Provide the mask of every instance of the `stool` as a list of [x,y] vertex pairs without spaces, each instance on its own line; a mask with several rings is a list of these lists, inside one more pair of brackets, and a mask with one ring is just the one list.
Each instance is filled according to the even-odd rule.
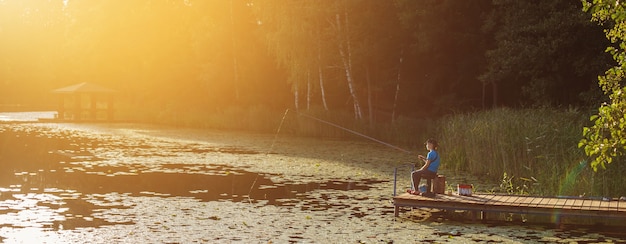
[[426,181],[426,192],[425,192],[420,195],[427,197],[434,197],[436,194],[432,189],[433,186],[432,181],[438,177],[437,173],[432,175],[426,175],[422,176]]

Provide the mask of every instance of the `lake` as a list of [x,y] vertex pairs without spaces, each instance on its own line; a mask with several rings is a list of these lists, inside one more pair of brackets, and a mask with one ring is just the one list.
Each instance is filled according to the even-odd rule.
[[[413,156],[371,142],[290,137],[286,135],[271,135],[189,129],[137,124],[0,123],[0,226],[0,237],[5,243],[26,242],[100,243],[123,242],[179,242],[326,243],[503,242],[619,242],[624,236],[617,227],[587,225],[553,226],[548,223],[533,224],[515,220],[480,223],[467,220],[462,213],[443,214],[439,211],[419,209],[403,213],[400,218],[393,217],[393,207],[390,202],[393,186],[393,169],[415,160]],[[449,184],[453,185],[468,178],[448,173]],[[401,177],[399,187],[407,187],[409,177]]]

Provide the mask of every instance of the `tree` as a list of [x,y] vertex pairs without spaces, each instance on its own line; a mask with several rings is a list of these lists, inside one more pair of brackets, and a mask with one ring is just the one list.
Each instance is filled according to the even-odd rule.
[[[270,51],[276,58],[277,63],[288,72],[288,83],[291,84],[296,106],[300,103],[300,98],[305,97],[308,109],[313,97],[321,96],[320,104],[327,110],[331,107],[342,107],[349,101],[350,107],[344,109],[353,111],[356,121],[368,117],[370,124],[374,124],[374,110],[377,92],[383,90],[385,84],[396,76],[397,64],[401,40],[397,33],[401,32],[396,16],[396,10],[393,4],[383,1],[344,0],[340,1],[268,1],[256,0],[254,4]],[[332,98],[327,99],[327,90]],[[362,102],[365,96],[367,103]],[[312,82],[316,79],[320,82]]]
[[[492,86],[492,105],[519,105],[515,103],[532,103],[536,105],[550,105],[581,104],[580,94],[590,89],[594,79],[601,71],[601,65],[608,61],[606,56],[598,55],[604,47],[606,40],[597,37],[601,30],[589,22],[587,14],[581,12],[579,3],[567,0],[520,1],[512,0],[495,0],[493,11],[486,20],[484,26],[485,31],[494,33],[494,47],[486,53],[488,60],[486,71],[479,77],[484,86]],[[565,91],[562,87],[569,87]]]
[[335,15],[335,30],[339,38],[337,42],[339,52],[346,78],[346,80],[352,100],[354,108],[354,113],[355,119],[360,120],[362,117],[362,111],[359,96],[357,91],[355,78],[354,76],[352,42],[352,37],[350,29],[351,25],[347,6],[343,5],[343,9],[340,8]]
[[626,152],[626,89],[623,85],[626,67],[626,3],[618,0],[593,0],[592,2],[583,0],[583,10],[592,13],[592,20],[605,26],[606,28],[606,37],[614,44],[605,50],[611,54],[617,65],[607,70],[603,76],[598,77],[598,83],[605,95],[608,95],[609,102],[603,103],[599,108],[597,114],[591,116],[592,126],[583,128],[583,139],[579,142],[579,147],[583,147],[587,155],[592,157],[591,165],[596,172],[599,167],[606,168],[606,165],[623,156]]
[[[307,110],[310,106],[312,93],[312,89],[317,88],[321,91],[323,104],[326,104],[325,91],[323,81],[322,54],[323,44],[321,40],[325,11],[318,1],[299,2],[293,1],[254,1],[255,10],[261,24],[262,34],[278,66],[285,69],[289,73],[287,82],[291,85],[294,96],[294,106],[299,110],[300,100],[300,91],[305,89]],[[311,70],[316,70],[320,80],[319,87],[312,85]]]
[[480,106],[480,83],[477,77],[484,70],[487,45],[493,34],[483,32],[482,28],[485,17],[492,8],[491,0],[460,1],[452,0],[395,0],[399,20],[409,37],[405,42],[401,85],[403,89],[399,95],[398,102],[399,109],[404,115],[419,116],[439,115],[453,111]]
[[54,87],[50,85],[50,81],[55,81],[59,79],[60,57],[63,53],[59,47],[65,45],[62,36],[65,19],[62,14],[63,10],[63,1],[22,1],[9,0],[0,2],[0,98],[0,103],[19,104],[40,104],[44,102],[45,95]]

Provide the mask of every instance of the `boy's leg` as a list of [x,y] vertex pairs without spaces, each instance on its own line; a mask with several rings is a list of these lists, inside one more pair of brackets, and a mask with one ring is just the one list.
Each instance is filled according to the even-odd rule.
[[412,173],[412,179],[413,187],[415,191],[419,191],[419,184],[421,180],[423,172],[421,170],[417,170]]

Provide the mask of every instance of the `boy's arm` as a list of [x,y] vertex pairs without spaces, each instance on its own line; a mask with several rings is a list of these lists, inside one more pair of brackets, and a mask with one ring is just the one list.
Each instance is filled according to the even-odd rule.
[[423,160],[426,163],[419,169],[422,170],[427,169],[429,166],[431,162],[432,161],[426,158],[421,155],[418,156],[420,156],[419,158]]
[[421,169],[422,170],[427,169],[428,168],[430,164],[430,160],[425,160],[426,162],[424,165]]

